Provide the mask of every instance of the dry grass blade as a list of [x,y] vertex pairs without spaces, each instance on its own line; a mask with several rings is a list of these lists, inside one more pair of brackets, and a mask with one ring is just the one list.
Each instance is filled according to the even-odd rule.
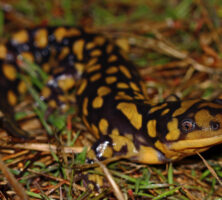
[[162,41],[158,39],[154,39],[148,38],[150,39],[144,39],[143,37],[137,36],[133,35],[135,36],[130,35],[133,37],[137,39],[137,45],[142,47],[151,48],[155,50],[178,59],[183,60],[188,64],[191,64],[197,71],[209,73],[209,74],[218,73],[222,74],[222,70],[220,69],[213,69],[198,62],[190,57],[189,58],[189,54],[186,52],[181,51],[177,49],[168,41],[166,40]]
[[[23,149],[34,150],[46,152],[56,152],[58,148],[56,145],[49,144],[43,143],[24,143],[22,144],[8,145],[4,145],[1,147],[16,148]],[[82,152],[83,148],[84,147],[64,147],[64,152],[67,153],[78,153]]]
[[112,176],[106,166],[97,160],[97,162],[103,171],[110,184],[113,189],[113,191],[115,195],[118,200],[125,200],[125,199],[119,187],[114,180]]
[[14,176],[9,170],[2,160],[1,155],[0,158],[0,168],[2,172],[8,181],[15,192],[21,200],[27,200],[29,199],[24,189],[20,184],[15,178]]
[[190,200],[200,200],[202,199],[195,197],[193,194],[192,196],[192,192],[191,194],[188,189],[186,187],[182,187],[184,192],[186,193],[187,197],[189,197]]
[[215,171],[207,162],[201,154],[197,152],[198,155],[202,160],[208,169],[211,173],[218,181],[221,186],[222,186],[222,183]]

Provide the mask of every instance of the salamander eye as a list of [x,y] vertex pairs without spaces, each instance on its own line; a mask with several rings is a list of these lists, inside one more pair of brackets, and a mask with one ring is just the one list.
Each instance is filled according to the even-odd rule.
[[210,124],[211,129],[215,131],[219,129],[220,127],[220,123],[216,121],[211,121]]
[[187,133],[192,131],[193,129],[194,131],[195,126],[195,122],[191,119],[186,119],[182,121],[181,124],[181,128],[183,132]]

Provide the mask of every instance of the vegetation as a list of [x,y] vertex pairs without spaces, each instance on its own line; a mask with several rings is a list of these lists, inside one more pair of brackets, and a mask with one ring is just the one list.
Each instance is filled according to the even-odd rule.
[[[172,93],[183,99],[196,98],[203,98],[207,99],[222,98],[222,40],[221,36],[222,10],[222,1],[212,0],[171,0],[167,1],[155,0],[107,0],[101,1],[97,0],[62,0],[37,0],[11,0],[0,3],[2,10],[0,14],[0,32],[2,41],[10,37],[11,33],[19,28],[30,27],[38,25],[77,25],[91,27],[96,32],[100,32],[116,41],[116,43],[126,50],[131,60],[136,63],[142,76],[146,83],[148,95],[156,102],[161,102]],[[16,141],[1,130],[0,149],[2,160],[9,169],[1,167],[0,180],[0,199],[14,199],[18,195],[26,199],[25,193],[32,199],[75,199],[79,200],[88,199],[92,200],[103,199],[147,199],[157,200],[161,199],[180,200],[222,199],[222,188],[219,180],[222,176],[221,146],[213,148],[209,151],[202,154],[206,160],[202,161],[198,155],[187,158],[179,162],[159,166],[145,165],[134,163],[124,160],[120,160],[112,162],[103,167],[109,171],[103,175],[108,179],[114,179],[121,189],[113,191],[112,187],[107,188],[99,194],[89,190],[79,176],[83,173],[98,173],[95,169],[99,163],[92,165],[84,164],[86,151],[94,139],[81,122],[75,108],[63,116],[56,114],[50,118],[50,124],[44,118],[47,105],[41,105],[39,109],[34,109],[33,102],[30,97],[26,97],[16,108],[16,116],[22,126],[27,128],[31,134],[38,134],[33,141]],[[36,78],[32,77],[34,87],[30,85],[29,90],[34,100],[39,102],[39,96],[37,88],[42,86]],[[11,188],[6,179],[10,174],[14,175],[24,189],[20,189],[16,181],[12,179]],[[29,64],[35,70],[35,65],[22,61],[25,65]],[[45,73],[37,72],[42,74],[44,80]],[[21,194],[14,193],[19,190]],[[2,11],[7,9],[7,13]]]

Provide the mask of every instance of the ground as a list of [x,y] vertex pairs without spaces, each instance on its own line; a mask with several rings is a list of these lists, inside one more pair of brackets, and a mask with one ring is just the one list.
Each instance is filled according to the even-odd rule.
[[[153,0],[122,0],[118,1],[112,0],[101,1],[95,0],[65,0],[61,1],[57,0],[45,1],[10,0],[0,2],[1,9],[7,9],[8,13],[0,12],[0,35],[3,42],[15,31],[21,28],[32,27],[38,25],[74,25],[88,27],[111,38],[127,52],[129,59],[137,65],[140,73],[146,84],[147,92],[154,102],[160,102],[173,93],[181,99],[197,98],[212,99],[221,97],[222,91],[221,83],[222,49],[221,27],[222,17],[222,5],[221,1],[191,0],[171,0],[167,1]],[[78,175],[82,173],[95,173],[94,167],[84,164],[85,152],[84,146],[89,147],[94,138],[87,131],[74,109],[73,113],[52,119],[52,126],[48,125],[41,113],[41,109],[33,111],[33,104],[31,98],[27,97],[16,107],[17,117],[22,125],[37,135],[33,141],[18,141],[8,136],[5,132],[1,131],[1,146],[0,150],[2,159],[10,171],[22,185],[30,199],[121,199],[118,194],[122,195],[127,199],[182,199],[186,200],[205,199],[221,199],[222,189],[217,179],[222,177],[221,146],[215,147],[203,154],[205,162],[198,156],[190,157],[176,163],[157,166],[139,164],[123,160],[119,160],[106,165],[110,172],[104,177],[111,176],[121,188],[114,193],[111,187],[103,191],[99,195],[88,190],[85,184],[80,181]],[[7,182],[6,178],[8,173],[4,171],[0,174],[0,193],[1,199],[15,199],[17,195]],[[73,156],[73,152],[83,152],[77,156]],[[38,100],[38,94],[34,93],[34,98]],[[41,120],[37,120],[36,114]],[[216,172],[216,176],[212,171]]]

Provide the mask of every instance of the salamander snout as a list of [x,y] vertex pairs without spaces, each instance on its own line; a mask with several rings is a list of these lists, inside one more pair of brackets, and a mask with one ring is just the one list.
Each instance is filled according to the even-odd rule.
[[[222,100],[218,100],[208,101],[201,100],[199,101],[192,100],[181,103],[181,107],[174,112],[176,113],[168,124],[168,129],[171,130],[166,136],[167,141],[166,144],[162,145],[167,153],[165,155],[167,159],[173,160],[177,160],[190,155],[207,150],[209,148],[214,145],[222,143]],[[172,137],[176,134],[177,132],[177,137]]]

